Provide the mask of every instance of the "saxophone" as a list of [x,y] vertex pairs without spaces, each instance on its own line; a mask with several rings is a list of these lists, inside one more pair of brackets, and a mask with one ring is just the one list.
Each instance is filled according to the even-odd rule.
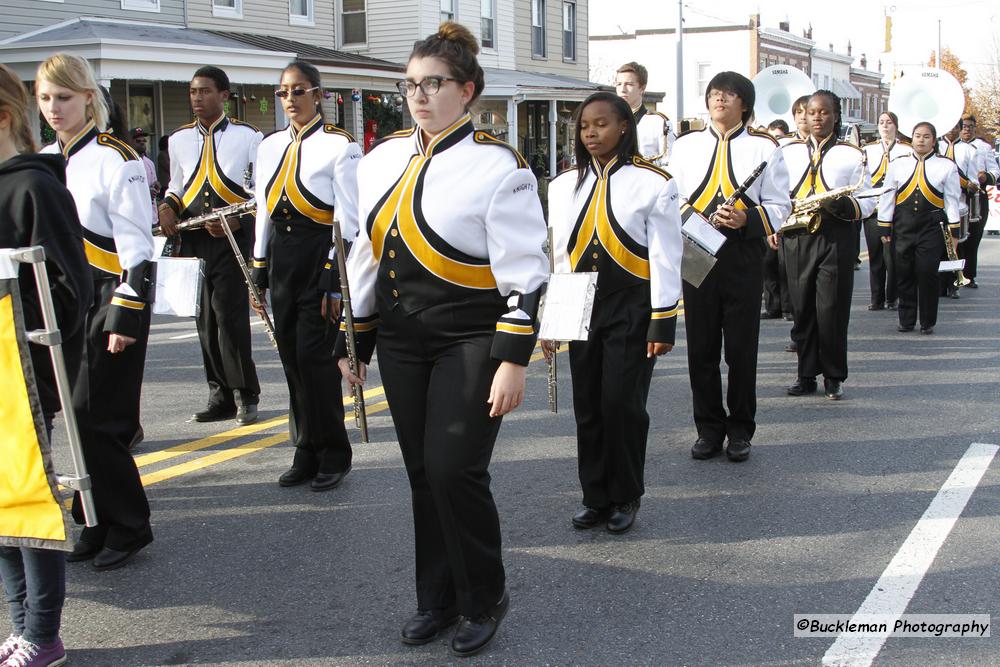
[[[821,193],[814,194],[801,199],[792,199],[792,210],[785,224],[779,229],[779,233],[795,230],[804,229],[811,234],[815,233],[820,229],[822,221],[821,211],[823,204],[854,193],[863,185],[867,172],[867,154],[862,152],[861,171],[858,181],[851,185],[843,186]],[[879,196],[882,191],[873,191],[863,196]]]

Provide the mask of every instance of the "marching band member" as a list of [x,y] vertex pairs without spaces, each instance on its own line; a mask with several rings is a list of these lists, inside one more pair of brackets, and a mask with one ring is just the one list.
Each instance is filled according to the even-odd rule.
[[[253,180],[254,159],[263,134],[253,126],[225,115],[224,104],[230,94],[228,76],[218,67],[206,66],[196,71],[190,85],[189,96],[196,120],[175,130],[169,138],[170,181],[164,201],[159,208],[160,225],[165,234],[173,235],[177,221],[208,214],[214,209],[244,202],[252,196],[246,183]],[[210,393],[206,408],[191,417],[196,423],[234,418],[241,424],[256,422],[260,388],[252,354],[252,345],[249,321],[249,297],[242,272],[220,223],[214,220],[201,229],[181,232],[181,256],[202,258],[205,262],[197,326]],[[250,253],[253,229],[246,230],[233,216],[228,222],[245,258]]]
[[987,186],[995,186],[1000,178],[1000,166],[989,143],[975,135],[977,123],[975,116],[968,114],[961,119],[960,143],[969,143],[976,151],[978,162],[978,174],[968,174],[970,179],[976,179],[980,188],[978,195],[980,207],[980,221],[970,221],[968,239],[961,245],[966,262],[963,275],[971,281],[966,287],[976,289],[978,285],[975,280],[977,274],[978,252],[989,214],[989,198],[987,194]]
[[[83,229],[84,248],[92,270],[95,294],[86,317],[87,360],[74,387],[74,403],[86,464],[92,480],[99,525],[85,528],[68,561],[91,560],[98,571],[119,568],[153,540],[149,522],[149,508],[136,465],[127,450],[139,426],[139,403],[150,322],[153,281],[151,214],[145,171],[136,153],[122,141],[104,133],[108,117],[106,104],[87,61],[79,56],[58,53],[41,63],[36,74],[36,97],[40,111],[56,133],[58,141],[42,149],[44,153],[62,153],[66,159],[67,185],[73,196]],[[82,523],[82,509],[77,495],[73,507],[74,518]]]
[[[583,530],[604,524],[611,533],[623,533],[632,527],[644,490],[644,467],[649,421],[646,404],[655,358],[673,349],[680,287],[681,237],[677,187],[669,175],[638,156],[635,123],[625,100],[603,91],[589,96],[579,107],[575,143],[577,169],[564,172],[550,184],[550,219],[557,272],[598,272],[597,294],[587,341],[572,341],[570,347],[579,470],[584,506],[571,520],[574,526]],[[542,341],[547,358],[556,352],[554,342]]]
[[[857,199],[850,196],[842,196],[824,203],[820,213],[820,229],[813,234],[801,229],[780,231],[784,246],[795,319],[792,332],[798,355],[798,378],[787,390],[788,395],[797,396],[814,393],[817,389],[816,375],[823,373],[826,398],[838,401],[843,395],[842,383],[848,376],[847,341],[855,255],[855,221],[871,214],[876,204],[873,198]],[[844,186],[855,186],[859,181],[864,189],[870,189],[871,181],[867,169],[862,163],[860,148],[838,140],[841,118],[840,98],[830,91],[819,90],[810,97],[807,112],[811,135],[807,141],[795,141],[782,148],[787,165],[794,199],[801,199]],[[769,240],[773,248],[778,238],[773,236]]]
[[632,110],[637,129],[639,155],[659,166],[665,165],[675,137],[671,122],[667,116],[657,111],[648,111],[643,103],[643,97],[648,81],[647,68],[635,62],[630,62],[623,65],[616,71],[615,86],[617,94],[625,100]]
[[[376,339],[380,369],[411,487],[415,530],[417,612],[401,631],[404,644],[425,644],[462,617],[450,648],[459,657],[477,653],[493,638],[509,604],[501,553],[499,520],[491,492],[488,468],[502,416],[516,408],[524,397],[525,371],[536,340],[535,319],[540,292],[548,274],[548,261],[542,249],[546,234],[535,178],[524,159],[506,144],[474,128],[468,109],[484,88],[484,73],[477,60],[478,46],[466,27],[447,21],[437,31],[414,46],[400,87],[417,127],[391,135],[372,149],[358,167],[360,233],[347,261],[361,362],[353,375],[346,357],[339,360],[341,371],[352,385],[362,382]],[[345,357],[345,338],[338,338],[337,357]]]
[[932,334],[937,318],[939,290],[938,267],[940,259],[946,253],[941,224],[945,223],[950,229],[948,233],[957,237],[960,225],[959,214],[960,185],[957,167],[953,161],[939,156],[936,151],[937,135],[932,123],[922,122],[915,126],[912,135],[912,153],[892,159],[884,176],[885,183],[894,188],[881,196],[877,216],[883,244],[891,241],[897,267],[899,332],[913,331],[919,313],[921,334]]
[[[768,134],[748,127],[756,96],[752,82],[742,75],[729,71],[716,74],[707,87],[705,101],[711,121],[704,129],[683,134],[675,143],[669,166],[688,205],[707,218],[713,216],[726,240],[716,255],[717,262],[698,288],[685,282],[683,286],[689,371],[697,439],[690,452],[695,459],[708,459],[721,452],[727,436],[726,455],[732,461],[747,460],[755,430],[757,353],[760,322],[759,310],[763,281],[764,239],[772,234],[789,213],[788,174],[778,143]],[[767,166],[742,197],[732,205],[723,204],[763,161]],[[723,405],[720,358],[723,351],[728,370],[727,413]]]
[[[970,143],[961,141],[960,136],[963,124],[961,120],[952,129],[938,141],[938,152],[943,156],[955,161],[958,170],[962,192],[960,207],[961,216],[968,216],[971,199],[976,196],[980,189],[977,176],[979,171],[980,159],[976,147]],[[957,272],[946,272],[939,275],[942,294],[954,299],[960,298],[959,289],[955,284]],[[959,241],[955,247],[959,258],[965,258],[965,242]]]
[[[878,215],[872,215],[864,220],[864,231],[869,257],[871,302],[867,310],[874,311],[896,308],[897,284],[893,261],[893,254],[883,238],[887,237],[880,225]],[[910,145],[898,137],[898,117],[892,111],[883,111],[878,118],[878,131],[881,139],[869,143],[862,147],[867,155],[873,186],[877,188],[882,187],[891,160],[910,153]]]
[[295,454],[292,467],[278,479],[281,486],[293,486],[310,480],[313,491],[328,490],[338,485],[351,467],[352,454],[345,427],[340,374],[332,353],[338,330],[329,327],[340,319],[339,276],[332,253],[332,220],[337,214],[347,240],[357,235],[357,166],[363,152],[350,134],[324,121],[321,108],[322,88],[319,71],[310,63],[296,60],[285,68],[276,93],[291,125],[264,138],[257,152],[257,214],[253,277],[263,296],[271,288],[276,339],[289,390],[290,409],[295,425]]

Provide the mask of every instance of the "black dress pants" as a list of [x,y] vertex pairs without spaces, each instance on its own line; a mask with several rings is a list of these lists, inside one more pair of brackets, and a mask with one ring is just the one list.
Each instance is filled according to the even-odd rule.
[[[94,299],[85,321],[86,341],[85,359],[73,388],[73,402],[81,439],[84,458],[90,478],[99,525],[82,530],[81,540],[94,545],[101,545],[120,551],[127,551],[145,544],[151,537],[149,522],[150,510],[137,468],[128,448],[139,425],[139,407],[150,320],[150,306],[144,309],[142,329],[135,342],[116,354],[107,351],[109,335],[103,331],[114,291],[119,283],[115,277],[94,282]],[[73,517],[80,524],[84,520],[79,494],[74,494]]]
[[569,346],[573,391],[573,402],[577,428],[578,465],[584,505],[595,509],[625,504],[640,498],[644,492],[644,467],[649,421],[646,403],[655,359],[647,359],[647,336],[651,312],[649,286],[645,284],[618,290],[595,300],[588,341],[571,341]]
[[490,418],[487,400],[499,362],[489,356],[499,310],[488,317],[472,316],[459,304],[443,304],[409,314],[380,304],[381,322],[377,338],[378,363],[410,484],[414,522],[417,600],[419,609],[442,609],[457,605],[459,613],[472,618],[486,611],[500,599],[505,585],[499,518],[490,488],[489,465],[502,418]]
[[786,259],[795,320],[792,330],[792,339],[797,345],[799,377],[814,378],[819,374],[830,380],[843,381],[848,377],[847,354],[848,332],[856,251],[854,237],[856,228],[853,222],[834,219],[824,219],[821,229],[814,234],[798,232],[785,235]]
[[879,227],[877,217],[873,215],[864,221],[864,229],[869,258],[869,264],[871,299],[871,304],[876,306],[897,300],[897,280],[895,268],[893,261],[893,254],[887,246],[881,241],[881,237],[889,234],[888,230]]
[[[182,256],[205,259],[204,273],[200,298],[200,312],[196,321],[206,374],[210,390],[208,405],[223,408],[230,408],[238,402],[244,405],[257,405],[259,398],[260,388],[255,366],[252,359],[252,345],[249,320],[249,296],[243,275],[227,239],[211,237],[206,230],[185,231],[181,251]],[[249,237],[244,230],[239,230],[235,236],[246,258],[249,250]]]
[[321,318],[321,301],[324,295],[318,281],[328,252],[330,230],[319,227],[311,231],[295,225],[290,232],[276,224],[270,243],[269,279],[276,340],[289,391],[291,417],[295,427],[296,463],[327,473],[343,472],[351,465],[352,453],[345,426],[341,376],[333,355],[338,328]]
[[[727,435],[733,439],[752,439],[755,431],[757,358],[760,324],[758,306],[762,280],[762,254],[765,250],[760,240],[745,240],[730,238],[719,250],[716,264],[698,289],[683,281],[685,321],[689,371],[695,423],[699,437],[713,443],[721,443]],[[721,358],[723,353],[728,370],[727,413],[722,401]]]
[[989,199],[985,193],[979,193],[980,200],[981,220],[977,223],[970,223],[969,238],[960,246],[964,248],[964,257],[966,261],[965,267],[963,271],[965,277],[971,280],[976,278],[978,261],[978,251],[985,229],[989,214]]
[[910,218],[894,225],[893,234],[893,249],[897,266],[899,308],[898,313],[900,326],[914,327],[919,316],[920,328],[932,327],[936,324],[939,298],[939,286],[938,267],[941,257],[945,252],[944,240],[939,221],[944,217],[933,215],[914,219]]

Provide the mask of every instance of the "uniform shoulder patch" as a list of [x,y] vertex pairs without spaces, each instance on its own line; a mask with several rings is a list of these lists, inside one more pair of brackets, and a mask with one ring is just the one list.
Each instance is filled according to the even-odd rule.
[[518,168],[528,168],[528,163],[521,153],[505,142],[483,131],[475,131],[473,135],[474,141],[479,144],[500,146],[510,151],[515,158]]
[[248,122],[235,118],[231,117],[227,120],[234,125],[247,127],[255,132],[261,132],[261,130],[256,126]]
[[412,136],[416,130],[416,125],[414,127],[397,131],[376,140],[368,150],[369,153],[379,146],[393,139],[408,137]]
[[132,160],[139,160],[138,154],[126,143],[107,133],[101,133],[97,135],[97,141],[98,145],[105,146],[114,150],[119,153],[123,160],[127,161]]
[[672,177],[668,172],[651,162],[639,156],[633,156],[632,160],[632,164],[637,167],[651,171],[661,176],[666,180],[670,180]]
[[276,129],[271,131],[265,134],[263,138],[266,139],[276,134],[283,132],[287,130],[287,128],[278,128]]
[[765,138],[771,141],[775,146],[779,146],[779,143],[769,132],[748,127],[747,130],[748,134],[757,137]]
[[176,128],[171,134],[179,132],[186,129],[191,129],[195,127],[198,121],[192,121],[192,122],[182,125]]
[[707,130],[707,126],[702,128],[692,128],[677,135],[676,138],[678,139],[682,137],[694,134],[694,133],[703,132]]
[[844,146],[852,148],[860,152],[863,150],[859,147],[851,143],[843,141],[839,141],[834,145],[839,146]]
[[352,134],[334,124],[326,123],[323,127],[324,133],[331,134],[340,135],[346,138],[350,142],[356,142],[356,141]]
[[[907,140],[903,139],[898,139],[896,143],[899,145],[910,147],[911,146],[911,142]],[[871,143],[875,143],[877,142],[873,142]]]

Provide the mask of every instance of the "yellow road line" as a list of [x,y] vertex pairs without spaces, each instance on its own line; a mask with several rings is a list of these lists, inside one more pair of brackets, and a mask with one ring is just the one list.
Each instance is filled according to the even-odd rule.
[[[142,475],[142,482],[144,486],[148,486],[184,475],[243,456],[257,452],[288,440],[287,434],[277,434],[202,456],[201,457]],[[388,401],[381,401],[367,407],[367,413],[372,414],[388,410]],[[345,421],[353,420],[353,413],[347,417]]]
[[[280,426],[288,422],[288,416],[286,415],[261,422],[241,427],[215,434],[160,450],[134,457],[137,467],[144,467],[165,461],[189,453],[205,449],[273,427]],[[366,399],[378,396],[384,395],[384,388],[380,386],[364,391]],[[345,407],[352,402],[352,398],[349,396],[343,400]]]

